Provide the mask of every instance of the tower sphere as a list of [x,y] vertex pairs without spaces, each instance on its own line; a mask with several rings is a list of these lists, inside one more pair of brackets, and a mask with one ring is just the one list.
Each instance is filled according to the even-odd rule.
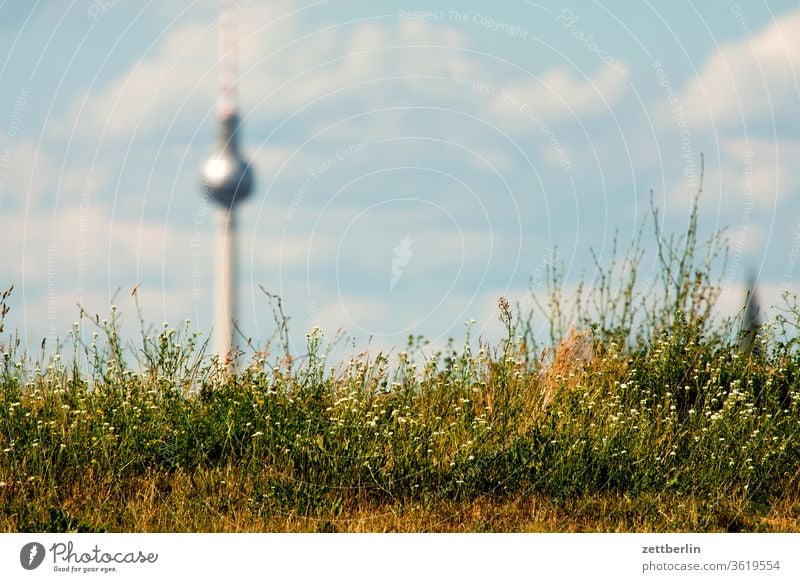
[[238,133],[239,123],[238,116],[233,113],[222,117],[218,141],[214,152],[203,165],[201,177],[204,190],[214,201],[224,207],[231,208],[249,195],[253,187],[254,180],[253,173],[248,162],[241,156],[238,146]]

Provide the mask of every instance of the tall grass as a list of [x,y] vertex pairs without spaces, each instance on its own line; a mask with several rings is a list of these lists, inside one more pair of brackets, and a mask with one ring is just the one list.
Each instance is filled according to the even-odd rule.
[[[703,245],[697,242],[697,205],[683,238],[664,238],[652,213],[662,280],[640,295],[637,276],[642,254],[638,237],[625,259],[599,269],[598,284],[581,288],[569,317],[558,269],[551,269],[549,295],[540,305],[550,317],[551,343],[542,346],[525,314],[515,315],[506,298],[499,301],[499,316],[506,333],[496,345],[469,341],[449,359],[439,352],[422,362],[413,356],[414,342],[394,356],[367,352],[331,365],[325,339],[318,328],[307,335],[307,356],[299,360],[273,346],[228,364],[205,356],[205,344],[188,327],[143,330],[141,342],[132,349],[119,337],[116,307],[108,320],[82,318],[81,325],[95,325],[92,343],[83,344],[77,327],[61,350],[73,349],[68,363],[58,353],[35,361],[21,353],[18,338],[3,334],[0,343],[0,530],[11,531],[334,529],[367,529],[794,529],[800,489],[800,359],[796,334],[800,313],[793,304],[758,333],[759,350],[741,353],[734,320],[715,321],[713,310],[720,288],[717,272],[724,242],[716,235]],[[11,297],[6,291],[0,299],[0,327]]]

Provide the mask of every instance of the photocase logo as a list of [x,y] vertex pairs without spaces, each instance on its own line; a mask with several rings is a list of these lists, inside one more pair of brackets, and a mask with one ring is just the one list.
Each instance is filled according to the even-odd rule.
[[391,269],[390,292],[392,292],[403,273],[403,269],[407,266],[413,254],[411,250],[411,246],[413,242],[409,235],[405,235],[400,241],[398,245],[393,248],[393,252],[394,256],[391,265]]
[[23,546],[20,552],[20,562],[23,568],[27,570],[33,570],[39,567],[42,563],[45,557],[45,549],[42,544],[35,542],[30,542]]

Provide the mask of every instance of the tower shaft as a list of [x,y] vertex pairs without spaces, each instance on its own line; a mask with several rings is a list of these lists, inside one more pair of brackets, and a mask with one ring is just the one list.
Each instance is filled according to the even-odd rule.
[[214,246],[215,250],[214,300],[215,323],[214,328],[214,351],[222,357],[230,355],[234,345],[234,323],[236,319],[236,294],[235,290],[236,270],[236,233],[235,212],[233,208],[227,208],[217,205],[214,210],[215,222]]

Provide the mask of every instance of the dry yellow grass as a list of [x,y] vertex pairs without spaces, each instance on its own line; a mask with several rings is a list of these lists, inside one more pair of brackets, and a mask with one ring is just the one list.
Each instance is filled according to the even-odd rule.
[[545,350],[542,357],[543,360],[539,377],[539,381],[542,392],[542,405],[547,406],[552,400],[557,390],[562,386],[568,389],[574,388],[581,379],[594,358],[595,354],[595,347],[589,333],[585,331],[579,331],[571,327],[568,334],[559,341],[554,351]]
[[[540,495],[482,496],[472,500],[432,499],[424,503],[398,500],[394,503],[376,502],[355,492],[345,495],[334,513],[328,509],[304,513],[297,510],[270,506],[255,497],[259,484],[250,477],[242,479],[234,467],[189,475],[180,471],[170,474],[154,474],[122,485],[108,481],[92,480],[86,486],[36,499],[36,507],[60,507],[59,518],[44,514],[36,516],[5,515],[0,530],[7,532],[43,529],[42,525],[49,520],[51,529],[79,531],[190,532],[628,532],[752,531],[773,532],[800,532],[800,499],[784,499],[772,507],[754,507],[736,499],[725,499],[712,503],[698,498],[664,495],[643,495],[634,499],[618,494],[593,494],[557,503]],[[25,493],[34,499],[38,495],[34,489]]]

